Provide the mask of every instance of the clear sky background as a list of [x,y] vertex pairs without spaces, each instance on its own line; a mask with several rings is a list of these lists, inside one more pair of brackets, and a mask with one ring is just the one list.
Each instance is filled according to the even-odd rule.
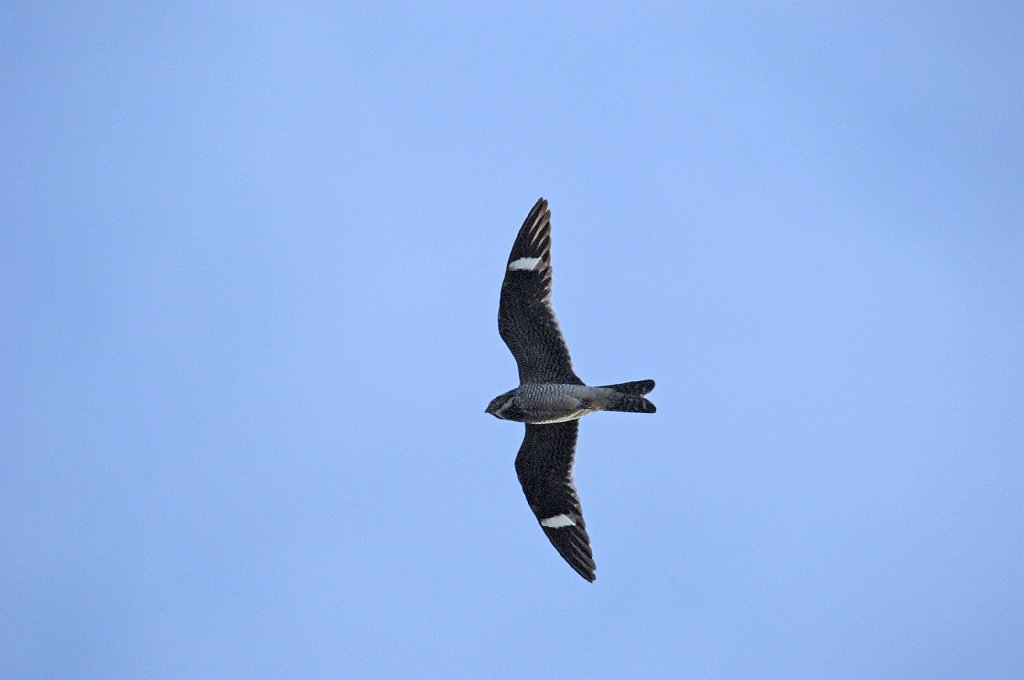
[[[1024,678],[1024,15],[1018,3],[660,4],[293,3],[85,4],[6,2],[0,10],[2,213],[0,240],[0,676],[7,678],[689,677],[696,678]],[[523,499],[512,465],[524,428],[483,414],[489,399],[516,385],[516,368],[495,327],[499,287],[515,232],[541,194],[553,207],[554,302],[581,377],[596,384],[654,377],[657,415],[599,414],[582,422],[576,476],[599,569],[596,584],[582,581],[550,547]]]

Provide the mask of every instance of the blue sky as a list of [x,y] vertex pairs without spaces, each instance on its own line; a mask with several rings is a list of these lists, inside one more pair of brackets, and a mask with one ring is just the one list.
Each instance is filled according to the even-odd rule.
[[[1010,3],[691,4],[292,4],[6,3],[0,11],[3,229],[0,233],[0,583],[0,676],[14,678],[304,678],[371,677],[1018,678],[1024,675],[1024,201],[1024,11]],[[655,378],[658,415],[597,414],[582,423],[576,475],[598,566],[598,581],[587,585],[558,558],[529,513],[512,466],[523,428],[482,413],[490,398],[516,385],[515,364],[496,333],[496,309],[503,266],[518,227],[539,195],[553,208],[554,301],[579,374],[591,384]]]

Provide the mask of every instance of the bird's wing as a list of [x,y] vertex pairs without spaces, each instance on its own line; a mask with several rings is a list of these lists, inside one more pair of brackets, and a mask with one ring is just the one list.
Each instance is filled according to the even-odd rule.
[[508,261],[501,291],[499,310],[499,333],[517,361],[521,383],[547,383],[584,384],[573,370],[570,355],[551,304],[552,271],[550,261],[550,212],[547,208],[547,201],[540,198],[519,231]]
[[525,437],[515,461],[516,471],[529,505],[548,538],[568,564],[587,581],[594,581],[596,565],[594,561],[578,495],[572,477],[572,471],[578,431],[578,419],[561,423],[537,425],[527,423]]

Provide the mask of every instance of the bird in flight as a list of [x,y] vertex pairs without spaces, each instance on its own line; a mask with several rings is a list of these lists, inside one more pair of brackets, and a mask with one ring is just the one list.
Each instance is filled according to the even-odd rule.
[[657,408],[643,396],[655,388],[653,379],[602,386],[587,386],[574,372],[566,343],[561,332],[551,302],[550,213],[546,199],[540,198],[522,225],[508,259],[499,302],[499,333],[517,362],[521,385],[494,398],[485,410],[497,418],[525,423],[525,436],[514,463],[528,503],[547,537],[566,562],[581,576],[591,583],[596,578],[594,561],[580,503],[572,474],[580,417],[599,411],[654,413]]

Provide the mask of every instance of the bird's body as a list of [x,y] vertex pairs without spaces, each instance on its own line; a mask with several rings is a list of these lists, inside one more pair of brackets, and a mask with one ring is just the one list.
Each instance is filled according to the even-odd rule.
[[[585,415],[599,411],[619,411],[654,412],[654,406],[640,396],[634,397],[619,391],[616,386],[603,386],[599,387],[571,384],[543,383],[527,383],[496,398],[486,411],[499,418],[534,424],[552,424],[581,418]],[[640,381],[651,383],[649,390],[653,388],[653,381]]]
[[611,394],[604,394],[607,390],[572,384],[544,383],[540,384],[525,384],[496,398],[497,403],[488,407],[488,412],[502,419],[534,424],[551,424],[577,419],[595,410],[600,410],[599,402],[607,402]]
[[516,459],[516,470],[528,502],[546,535],[565,560],[586,580],[594,581],[596,568],[572,475],[579,419],[598,410],[652,413],[657,409],[643,396],[655,388],[653,379],[603,386],[587,386],[575,373],[551,304],[550,217],[546,201],[541,197],[520,229],[507,264],[499,308],[499,333],[517,360],[521,385],[492,400],[485,411],[500,419],[526,423],[526,435]]

